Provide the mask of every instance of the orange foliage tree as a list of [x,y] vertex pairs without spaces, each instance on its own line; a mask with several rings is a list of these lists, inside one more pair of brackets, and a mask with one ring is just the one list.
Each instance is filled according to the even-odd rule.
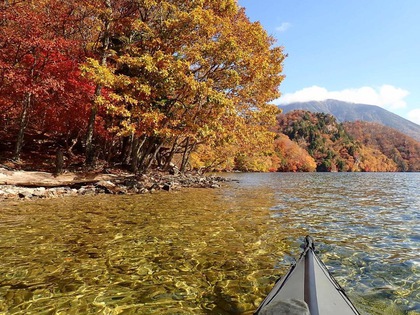
[[[273,39],[267,35],[259,23],[251,23],[246,16],[244,10],[239,8],[234,0],[203,1],[189,2],[173,1],[138,1],[127,10],[127,1],[100,1],[107,14],[101,21],[102,28],[101,37],[95,57],[88,60],[82,69],[91,80],[107,93],[97,93],[93,108],[95,114],[98,108],[104,108],[109,127],[121,144],[119,159],[130,162],[133,171],[145,170],[153,163],[168,165],[171,156],[176,152],[182,154],[181,170],[185,168],[191,153],[200,145],[208,145],[202,148],[214,148],[225,139],[238,136],[236,132],[245,126],[251,132],[260,132],[261,139],[266,130],[261,131],[261,126],[268,125],[267,120],[273,120],[266,113],[274,110],[266,104],[278,96],[278,86],[283,78],[281,74],[284,56],[280,48],[272,47]],[[168,153],[163,162],[157,159],[163,149]],[[250,138],[242,137],[241,145]]]
[[290,140],[287,136],[283,134],[279,134],[275,142],[275,148],[276,156],[280,159],[279,164],[276,170],[283,172],[311,172],[315,171],[317,165],[315,161],[309,154],[306,150],[302,148],[296,143]]

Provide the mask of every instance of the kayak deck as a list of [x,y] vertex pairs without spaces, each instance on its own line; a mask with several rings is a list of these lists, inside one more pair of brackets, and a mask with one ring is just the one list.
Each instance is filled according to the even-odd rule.
[[328,315],[332,314],[349,315],[360,314],[351,302],[341,287],[329,272],[324,264],[317,256],[314,251],[313,239],[307,236],[305,240],[305,248],[298,261],[290,269],[288,273],[277,282],[272,290],[261,304],[254,314],[264,315],[267,314],[295,314]]

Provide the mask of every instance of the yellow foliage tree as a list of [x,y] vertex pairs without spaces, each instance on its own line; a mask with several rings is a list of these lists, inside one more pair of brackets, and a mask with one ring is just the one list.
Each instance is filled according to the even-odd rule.
[[[175,152],[182,153],[181,169],[184,169],[190,155],[201,144],[201,156],[214,156],[214,162],[225,156],[222,151],[206,152],[227,144],[237,154],[267,155],[269,150],[261,145],[269,146],[275,135],[266,130],[274,124],[274,109],[267,103],[279,96],[278,87],[283,78],[281,74],[284,56],[281,48],[273,47],[274,39],[268,36],[259,23],[250,23],[243,9],[239,8],[235,0],[167,1],[108,1],[104,2],[105,18],[98,18],[102,25],[101,58],[89,59],[82,68],[98,86],[106,89],[107,93],[97,93],[96,105],[106,108],[111,130],[121,139],[129,139],[130,149],[120,151],[128,155],[133,170],[145,170],[155,162],[167,165]],[[169,153],[164,162],[156,161],[159,154],[164,149]]]

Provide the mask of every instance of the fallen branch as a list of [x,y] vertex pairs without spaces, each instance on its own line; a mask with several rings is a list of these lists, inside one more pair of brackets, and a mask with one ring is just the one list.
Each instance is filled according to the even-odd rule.
[[90,184],[102,181],[114,180],[119,177],[116,175],[108,174],[86,173],[69,173],[57,175],[45,172],[25,171],[11,171],[1,168],[0,169],[0,185],[11,185],[25,187],[58,187],[71,186],[79,184]]

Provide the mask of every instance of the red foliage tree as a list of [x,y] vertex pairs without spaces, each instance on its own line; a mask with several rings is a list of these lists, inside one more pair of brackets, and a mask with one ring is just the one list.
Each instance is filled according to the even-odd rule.
[[17,133],[14,154],[14,158],[19,159],[24,141],[24,136],[29,126],[34,132],[43,133],[56,133],[68,135],[84,126],[85,104],[91,91],[89,84],[81,79],[79,68],[79,62],[84,58],[82,42],[75,35],[74,28],[71,24],[74,8],[62,1],[46,1],[3,2],[1,6],[2,18],[0,32],[0,109],[4,114],[0,118],[3,124],[9,131]]

